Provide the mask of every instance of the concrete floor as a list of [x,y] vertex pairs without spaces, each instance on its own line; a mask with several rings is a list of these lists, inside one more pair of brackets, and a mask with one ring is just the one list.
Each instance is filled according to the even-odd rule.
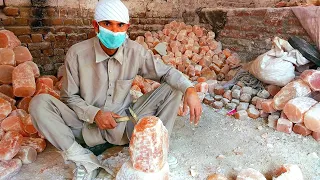
[[[224,174],[231,179],[234,179],[238,171],[244,168],[253,168],[263,173],[270,180],[272,176],[272,173],[276,168],[285,163],[290,163],[297,164],[302,170],[305,180],[320,180],[320,143],[316,142],[312,137],[304,137],[294,134],[290,135],[275,131],[267,126],[265,120],[252,120],[240,121],[233,118],[225,116],[226,110],[216,110],[204,105],[204,113],[200,125],[194,131],[186,122],[189,117],[178,117],[171,137],[170,148],[170,153],[174,155],[179,161],[179,165],[175,168],[170,170],[171,179],[176,180],[182,180],[205,179],[210,173],[219,173]],[[54,180],[71,179],[72,175],[72,169],[70,165],[65,165],[61,157],[54,147],[50,146],[40,155],[35,163],[28,165],[24,165],[20,173],[13,178],[15,180],[34,180],[39,179]],[[190,175],[191,168],[194,173],[194,177]]]

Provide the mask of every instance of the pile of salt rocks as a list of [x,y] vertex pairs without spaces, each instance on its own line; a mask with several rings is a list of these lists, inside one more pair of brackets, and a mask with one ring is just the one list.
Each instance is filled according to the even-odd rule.
[[29,164],[35,161],[38,153],[42,152],[46,147],[46,142],[44,138],[35,128],[32,123],[30,114],[28,113],[29,104],[34,96],[40,94],[49,94],[59,99],[62,80],[61,81],[63,67],[60,69],[58,77],[52,76],[40,76],[38,66],[31,60],[33,59],[27,47],[22,46],[20,41],[12,32],[5,30],[1,30],[0,35],[0,117],[0,179],[9,179],[19,172],[23,164]]

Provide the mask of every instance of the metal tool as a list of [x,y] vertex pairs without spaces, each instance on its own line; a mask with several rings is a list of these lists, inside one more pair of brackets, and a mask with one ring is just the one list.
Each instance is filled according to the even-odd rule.
[[121,117],[119,118],[115,118],[115,120],[117,123],[130,121],[131,120],[135,126],[138,122],[138,117],[134,112],[130,106],[129,108],[125,110],[128,116]]

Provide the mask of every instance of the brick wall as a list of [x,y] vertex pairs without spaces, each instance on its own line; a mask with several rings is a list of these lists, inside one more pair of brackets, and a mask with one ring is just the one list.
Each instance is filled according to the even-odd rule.
[[[163,26],[173,20],[184,21],[189,24],[201,24],[206,27],[221,32],[219,38],[226,47],[238,51],[242,57],[248,60],[270,47],[270,38],[274,32],[280,35],[288,35],[296,33],[303,33],[301,27],[289,9],[236,9],[232,10],[224,9],[217,9],[219,6],[241,8],[242,7],[261,7],[272,6],[278,1],[274,0],[266,0],[262,1],[254,0],[231,0],[227,1],[193,0],[123,0],[129,9],[131,18],[131,24],[129,32],[132,39],[139,35],[143,35],[145,31],[154,31],[161,30]],[[92,37],[95,35],[91,26],[93,16],[94,6],[99,0],[0,0],[0,6],[2,10],[0,13],[1,24],[2,28],[10,30],[14,32],[25,46],[29,48],[34,58],[34,62],[38,64],[42,74],[55,74],[57,69],[63,62],[67,51],[69,47],[76,43]],[[260,28],[265,28],[266,34],[261,32]],[[216,8],[216,9],[209,9],[205,7]],[[273,15],[272,11],[278,12]],[[275,26],[270,28],[270,24]],[[249,15],[253,13],[254,17]],[[280,12],[281,16],[277,16]]]

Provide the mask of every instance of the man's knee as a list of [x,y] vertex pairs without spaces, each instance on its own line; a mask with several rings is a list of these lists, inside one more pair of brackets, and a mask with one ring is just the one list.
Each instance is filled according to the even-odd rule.
[[32,98],[32,99],[29,105],[29,112],[32,113],[33,113],[46,106],[50,101],[50,100],[55,97],[50,96],[52,95],[46,94],[39,94]]

